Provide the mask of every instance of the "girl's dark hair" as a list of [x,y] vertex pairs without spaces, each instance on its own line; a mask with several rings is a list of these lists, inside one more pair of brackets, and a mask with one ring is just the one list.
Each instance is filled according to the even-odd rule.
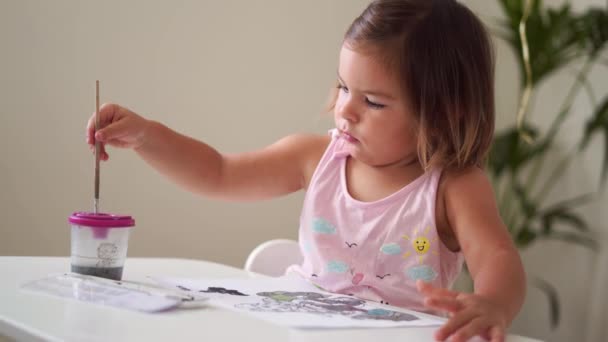
[[[425,169],[437,166],[445,168],[461,169],[471,166],[484,166],[484,162],[491,144],[494,129],[494,53],[492,44],[484,25],[469,9],[453,0],[376,0],[371,2],[359,17],[354,20],[344,37],[344,42],[349,48],[362,53],[371,53],[388,68],[397,72],[402,86],[418,124],[418,153],[420,161]],[[335,98],[330,104],[330,110],[335,106]]]

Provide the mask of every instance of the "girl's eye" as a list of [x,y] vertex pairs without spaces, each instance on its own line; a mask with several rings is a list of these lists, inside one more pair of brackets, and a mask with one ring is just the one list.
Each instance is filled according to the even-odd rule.
[[385,105],[377,103],[370,101],[367,97],[365,100],[369,107],[376,109],[381,109],[385,107]]
[[[382,109],[386,107],[386,105],[380,104],[372,101],[365,97],[365,101],[368,106],[374,109]],[[349,93],[349,89],[347,87],[340,83],[339,82],[337,86],[336,86],[339,91],[341,91],[345,93]]]

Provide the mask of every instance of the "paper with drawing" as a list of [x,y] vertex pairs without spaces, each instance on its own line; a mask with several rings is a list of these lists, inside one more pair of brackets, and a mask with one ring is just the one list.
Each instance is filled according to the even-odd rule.
[[311,284],[299,278],[293,277],[242,279],[202,279],[160,278],[156,277],[152,279],[162,285],[208,297],[211,304],[228,309],[247,313],[277,324],[298,328],[326,328],[371,327],[428,326],[442,324],[443,320],[434,316],[372,302],[361,300],[351,296],[335,294],[323,291]]

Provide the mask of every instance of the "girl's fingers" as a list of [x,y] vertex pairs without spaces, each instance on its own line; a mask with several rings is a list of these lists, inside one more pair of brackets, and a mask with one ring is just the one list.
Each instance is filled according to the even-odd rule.
[[418,291],[428,296],[445,296],[453,298],[457,297],[459,293],[454,291],[449,290],[442,288],[438,288],[429,283],[427,283],[421,280],[417,280],[416,284]]
[[478,317],[462,327],[452,334],[450,337],[451,342],[467,342],[471,338],[477,335],[481,334],[487,330],[487,323],[482,317]]
[[[107,152],[106,151],[105,144],[100,144],[100,152],[99,150],[100,156],[100,160],[108,160],[109,156]],[[89,145],[89,149],[92,155],[93,154],[94,156],[95,152],[95,145],[94,143]]]
[[[120,107],[114,104],[108,103],[104,103],[100,108],[99,117],[100,115],[100,124],[99,131],[108,124],[118,119],[119,109]],[[88,121],[86,130],[89,143],[94,143],[94,138],[96,129],[95,125],[96,117],[95,111],[90,117]]]
[[475,318],[476,314],[470,311],[462,311],[450,318],[435,334],[436,339],[442,341],[446,339],[463,326]]
[[112,140],[118,140],[122,138],[127,137],[130,133],[131,129],[130,128],[130,124],[129,120],[120,120],[114,122],[99,130],[95,134],[95,138],[99,140],[99,141],[108,142]]
[[[99,156],[100,160],[106,161],[109,159],[109,155],[106,150],[106,144],[113,144],[120,145],[125,143],[115,140],[110,143],[107,141],[118,138],[127,131],[124,122],[120,122],[120,107],[114,104],[107,103],[100,106],[99,117],[100,125],[97,130],[95,126],[96,118],[96,113],[92,114],[87,122],[86,131],[86,140],[92,153],[95,154],[95,145],[96,141],[100,141],[100,147]],[[117,124],[111,124],[115,121],[118,121]]]
[[108,153],[107,153],[105,148],[105,144],[101,144],[100,149],[100,158],[103,160],[107,160],[108,158]]
[[504,342],[505,340],[505,334],[504,329],[499,326],[494,326],[489,330],[489,334],[490,340],[492,342]]
[[89,119],[87,123],[86,132],[87,130],[87,140],[89,144],[95,143],[94,142],[93,138],[94,134],[95,128],[94,122],[95,114],[93,114]]
[[449,297],[440,297],[434,296],[426,298],[424,302],[426,306],[436,309],[453,313],[462,310],[463,306],[461,302],[457,299]]

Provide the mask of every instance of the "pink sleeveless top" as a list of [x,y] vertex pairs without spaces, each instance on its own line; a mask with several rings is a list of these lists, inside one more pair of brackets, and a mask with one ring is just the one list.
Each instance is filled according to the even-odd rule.
[[304,259],[302,265],[291,265],[286,273],[297,273],[316,285],[330,292],[353,295],[360,298],[425,312],[431,311],[423,305],[423,298],[416,289],[416,280],[420,279],[442,288],[450,288],[461,269],[463,260],[462,254],[450,251],[442,242],[437,234],[435,220],[435,201],[441,170],[434,170],[427,172],[398,191],[382,199],[372,202],[361,202],[351,197],[347,190],[345,173],[348,154],[345,150],[345,142],[333,129],[331,141],[313,175],[306,193],[300,220],[299,243]]

